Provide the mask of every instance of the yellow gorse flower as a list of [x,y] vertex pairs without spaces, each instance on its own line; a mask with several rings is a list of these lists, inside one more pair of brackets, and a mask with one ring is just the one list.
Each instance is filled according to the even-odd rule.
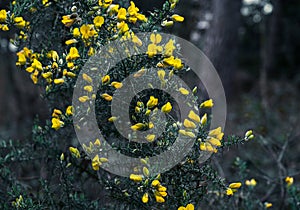
[[250,140],[254,138],[254,135],[252,130],[248,130],[245,134],[245,138],[244,136],[245,141],[246,141]]
[[80,154],[79,150],[77,148],[73,147],[69,147],[69,151],[71,152],[72,156],[77,157],[75,158],[80,158],[81,157]]
[[229,186],[229,188],[233,189],[237,189],[241,187],[243,185],[239,182],[235,182],[237,183],[231,183]]
[[52,117],[59,118],[60,116],[61,114],[62,116],[62,111],[58,109],[54,109],[52,113]]
[[143,180],[143,176],[142,175],[130,174],[130,179],[134,181],[135,182],[141,182]]
[[70,116],[73,115],[73,106],[68,106],[66,110],[66,115]]
[[24,202],[22,195],[20,195],[19,198],[16,198],[15,201],[12,201],[12,205],[17,208],[23,207],[22,206]]
[[148,108],[152,108],[156,106],[158,103],[158,99],[153,96],[150,96],[150,98],[147,103],[148,104],[146,104]]
[[164,47],[164,56],[169,57],[173,55],[173,52],[176,48],[174,44],[174,40],[170,39],[166,44]]
[[205,125],[207,122],[207,114],[205,113],[202,117],[200,121],[201,126],[202,125]]
[[171,57],[164,58],[163,62],[167,65],[172,66],[176,69],[179,70],[183,67],[183,65],[181,61],[181,59],[177,58],[173,57],[175,56],[169,56]]
[[24,17],[16,17],[14,18],[14,22],[16,26],[16,27],[20,28],[24,28],[26,25],[26,21],[22,18]]
[[126,16],[127,12],[125,8],[121,8],[118,10],[118,14],[117,17],[119,21],[122,21],[126,20]]
[[103,25],[104,21],[104,17],[100,16],[96,16],[93,21],[94,24],[96,28],[99,28]]
[[118,28],[120,33],[125,33],[125,32],[129,31],[129,28],[128,24],[123,21],[118,23],[117,24],[117,28]]
[[165,71],[163,70],[158,70],[157,72],[159,79],[163,82],[165,79]]
[[211,99],[207,100],[200,104],[200,108],[209,108],[213,107],[213,101],[214,100]]
[[69,45],[74,44],[78,42],[76,39],[71,39],[64,42],[66,43],[64,44]]
[[180,88],[179,89],[180,93],[184,95],[188,95],[189,93],[190,92],[186,89],[182,87]]
[[87,96],[81,96],[81,98],[80,96],[78,100],[83,103],[89,100],[89,97]]
[[73,31],[73,35],[75,38],[79,38],[81,34],[79,28],[74,28]]
[[198,123],[200,123],[200,119],[199,115],[197,115],[192,109],[189,113],[188,117],[192,120]]
[[264,204],[265,208],[269,208],[273,206],[272,203],[266,202]]
[[71,47],[69,53],[66,57],[66,60],[69,61],[75,60],[80,57],[80,56],[76,47]]
[[175,14],[171,16],[172,20],[178,22],[183,22],[184,21],[184,17],[183,17],[179,15]]
[[102,8],[107,8],[112,4],[112,0],[99,0],[98,2],[99,6],[104,7]]
[[70,15],[66,15],[62,16],[62,18],[61,22],[67,27],[71,27],[78,19],[78,15],[77,14],[74,14]]
[[173,26],[174,22],[173,21],[165,20],[161,23],[161,26],[165,27],[169,27]]
[[113,97],[110,95],[106,93],[102,94],[101,97],[107,101],[112,101]]
[[0,22],[5,22],[7,18],[7,14],[6,10],[2,9],[1,11],[0,9]]
[[149,197],[148,193],[145,193],[142,198],[142,202],[145,203],[147,203],[149,201]]
[[31,73],[36,70],[41,71],[43,70],[42,64],[37,59],[33,59],[33,61],[30,67],[27,67],[26,70],[27,72]]
[[94,28],[94,25],[90,24],[85,24],[80,27],[80,31],[82,39],[86,41],[87,40],[90,38],[95,37],[93,36],[97,35],[97,33]]
[[172,106],[170,102],[167,102],[166,104],[162,106],[161,111],[164,113],[168,113],[172,110]]
[[286,176],[288,177],[285,178],[285,182],[286,182],[288,187],[292,185],[294,181],[293,177]]
[[165,202],[164,196],[165,198],[167,195],[167,188],[163,186],[158,182],[158,184],[154,185],[153,186],[153,182],[152,181],[152,186],[156,188],[155,192],[154,190],[154,194],[156,201],[156,202],[161,203]]
[[188,204],[186,207],[182,206],[177,209],[179,210],[194,210],[194,205],[192,204]]
[[64,79],[62,78],[57,78],[59,79],[54,79],[54,84],[55,84],[59,85],[64,83]]
[[136,123],[135,125],[131,126],[131,129],[137,131],[137,130],[141,130],[146,127],[146,125],[142,123]]
[[108,119],[109,122],[113,122],[118,119],[117,117],[113,116]]
[[110,76],[108,75],[106,75],[102,77],[102,84],[106,84],[110,82]]
[[191,121],[187,119],[185,119],[183,124],[186,128],[191,129],[195,129],[196,128],[196,124]]
[[85,73],[84,74],[83,72],[82,77],[86,82],[91,83],[93,82],[91,81],[93,81],[91,77]]
[[252,186],[252,187],[256,186],[257,183],[255,179],[250,179],[252,180],[246,180],[245,183],[247,186]]
[[[99,158],[99,155],[96,155],[92,160],[92,166],[93,170],[97,170],[96,171],[100,169],[100,166],[104,163],[108,162],[108,159],[106,158]],[[96,146],[96,141],[95,144]]]
[[142,14],[138,13],[139,9],[139,8],[136,7],[133,1],[130,1],[130,5],[127,10],[127,11],[129,15],[129,22],[136,23],[137,20],[143,21],[147,21],[147,18]]
[[150,41],[153,42],[149,44],[148,47],[147,54],[150,58],[163,51],[163,48],[162,47],[157,45],[158,44],[161,42],[162,38],[163,37],[159,34],[154,34],[153,32],[150,36]]
[[86,85],[88,86],[84,86],[84,90],[88,92],[92,92],[93,91],[93,87],[90,85]]
[[111,85],[115,88],[117,89],[122,88],[123,84],[120,82],[112,82]]
[[64,121],[63,123],[60,119],[54,118],[52,118],[52,128],[56,130],[57,130],[63,126],[64,125]]
[[231,188],[227,188],[226,191],[226,195],[231,196],[232,196],[234,192],[233,191]]
[[237,190],[238,189],[240,188],[242,184],[239,182],[235,182],[237,183],[231,183],[227,189],[226,192],[227,195],[232,196]]

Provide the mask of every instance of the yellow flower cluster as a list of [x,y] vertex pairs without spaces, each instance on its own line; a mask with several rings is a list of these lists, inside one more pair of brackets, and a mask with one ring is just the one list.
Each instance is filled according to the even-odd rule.
[[162,40],[162,36],[160,34],[156,34],[152,33],[150,36],[150,41],[152,42],[148,45],[148,49],[147,51],[148,57],[152,58],[153,57],[159,53],[161,53],[163,50],[162,46],[158,45]]
[[217,127],[219,128],[214,129],[210,131],[209,130],[208,136],[205,142],[201,142],[200,145],[200,150],[205,151],[213,152],[215,153],[217,152],[217,148],[215,147],[219,147],[223,144],[221,144],[222,137],[223,139],[224,134],[221,129],[221,127]]
[[4,10],[0,10],[0,30],[4,31],[8,31],[9,29],[8,25],[7,24],[3,24],[1,23],[5,23],[7,19],[7,11],[3,9]]
[[18,198],[17,197],[15,201],[12,201],[12,206],[16,207],[17,208],[22,208],[24,204],[24,201],[22,196],[21,194]]
[[16,27],[21,28],[19,29],[26,27],[24,26],[29,26],[29,22],[27,22],[22,18],[24,17],[16,17],[12,20],[14,20],[14,23]]
[[243,185],[239,182],[235,182],[237,183],[231,183],[227,189],[226,192],[227,195],[232,196],[236,191],[237,193],[237,189],[238,189]]
[[161,184],[157,179],[153,181],[152,182],[151,184],[152,186],[155,189],[154,194],[156,201],[156,202],[161,203],[165,202],[164,196],[165,198],[167,195],[167,188],[161,185]]
[[[97,138],[94,142],[93,144],[93,142],[89,142],[89,146],[88,146],[84,143],[82,144],[84,145],[82,145],[85,152],[89,155],[91,155],[96,152],[99,152],[99,149],[101,145],[101,141],[98,139]],[[97,159],[98,158],[94,159],[97,160]]]
[[245,141],[248,141],[254,138],[254,135],[252,130],[248,130],[245,134],[245,138],[244,136]]
[[[65,123],[61,120],[66,117],[64,116],[63,115],[62,111],[58,109],[54,109],[52,115],[52,128],[56,130],[60,129],[64,124]],[[65,115],[68,116],[74,115],[73,114],[73,108],[72,106],[68,106],[66,109]]]
[[104,163],[108,162],[108,159],[103,157],[99,158],[99,157],[98,153],[92,160],[92,168],[97,171],[98,169],[99,171],[100,166]]
[[56,109],[54,109],[52,115],[52,128],[56,130],[60,129],[64,124],[63,120],[62,122],[60,118],[61,117],[62,113],[60,110]]

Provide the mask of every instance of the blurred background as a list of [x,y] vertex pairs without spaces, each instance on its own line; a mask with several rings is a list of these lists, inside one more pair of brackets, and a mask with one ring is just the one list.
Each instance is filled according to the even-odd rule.
[[[219,73],[225,89],[227,98],[228,112],[225,134],[231,134],[244,135],[246,130],[253,129],[256,136],[255,140],[223,154],[222,161],[215,159],[215,166],[223,177],[236,177],[230,165],[239,157],[245,159],[252,172],[252,176],[258,179],[262,179],[271,184],[270,191],[265,192],[263,199],[268,199],[276,189],[276,183],[272,184],[277,177],[282,178],[288,174],[300,179],[299,156],[300,124],[299,114],[300,108],[300,52],[300,0],[193,0],[185,1],[181,0],[176,12],[186,18],[182,24],[175,24],[169,31],[183,38],[189,40],[203,50],[212,62]],[[4,138],[16,138],[21,140],[30,137],[32,123],[37,114],[42,121],[50,116],[47,106],[40,96],[40,91],[37,86],[33,85],[29,75],[15,68],[16,54],[14,47],[8,42],[13,34],[0,32],[0,135]],[[164,0],[136,0],[136,5],[145,13],[161,6]],[[7,8],[8,1],[0,1],[0,9]]]

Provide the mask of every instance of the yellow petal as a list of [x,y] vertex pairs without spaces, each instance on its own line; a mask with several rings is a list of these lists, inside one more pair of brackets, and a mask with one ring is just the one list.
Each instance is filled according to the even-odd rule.
[[161,185],[159,184],[161,183],[157,180],[153,180],[151,185],[154,187]]
[[221,146],[221,144],[220,140],[212,137],[209,137],[209,138],[208,142],[214,146]]
[[241,187],[242,184],[239,182],[235,183],[231,183],[229,186],[229,188],[233,189],[237,189]]
[[143,180],[143,176],[141,175],[131,174],[130,177],[130,179],[136,182],[141,182]]
[[196,128],[196,124],[191,121],[187,119],[185,119],[183,125],[187,128],[191,129],[195,129]]
[[81,96],[81,98],[80,96],[78,100],[83,103],[87,101],[88,99],[89,101],[89,97],[87,96]]
[[209,108],[213,107],[214,103],[213,105],[213,101],[214,100],[211,99],[207,100],[200,104],[200,108]]
[[208,135],[211,136],[216,136],[221,133],[221,127],[218,127],[218,128],[211,130]]
[[143,173],[147,178],[149,175],[149,171],[147,167],[143,167]]
[[106,93],[102,94],[101,97],[105,99],[107,101],[112,101],[113,97]]
[[233,192],[231,188],[227,188],[226,193],[226,194],[230,196],[233,195]]
[[154,141],[156,136],[153,134],[148,134],[146,137],[147,141],[152,142]]
[[142,123],[138,123],[132,126],[131,127],[132,130],[140,130],[144,128],[145,126],[146,125]]
[[89,85],[90,86],[86,86],[85,85],[84,90],[88,92],[92,92],[93,91],[93,87]]
[[179,91],[182,93],[180,94],[187,95],[189,94],[189,91],[186,89],[181,87],[180,89],[179,87]]
[[197,115],[192,109],[189,113],[188,117],[196,122],[200,123],[198,122],[200,122],[200,118],[199,115]]
[[110,76],[108,75],[106,75],[102,77],[102,84],[106,84],[109,83],[110,79]]
[[194,205],[193,204],[189,204],[186,206],[186,210],[194,210]]
[[84,72],[82,76],[83,78],[83,79],[89,83],[92,83],[92,78],[85,73]]
[[175,14],[171,16],[172,20],[178,22],[183,22],[184,21],[184,17],[183,17],[179,15]]
[[142,198],[142,202],[145,203],[147,203],[149,199],[148,193],[145,193]]
[[172,106],[170,102],[167,102],[166,104],[162,106],[161,111],[164,113],[168,113],[172,110]]
[[122,87],[124,85],[122,83],[118,82],[112,82],[111,84],[114,88],[118,89]]
[[201,125],[205,125],[207,122],[207,114],[205,113],[202,117],[200,121]]

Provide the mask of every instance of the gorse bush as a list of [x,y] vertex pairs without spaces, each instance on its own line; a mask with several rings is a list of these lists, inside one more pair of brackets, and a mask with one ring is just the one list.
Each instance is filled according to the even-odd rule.
[[[36,120],[33,127],[32,138],[26,142],[1,140],[1,155],[0,159],[1,171],[0,197],[1,209],[120,209],[194,209],[211,206],[217,209],[251,209],[272,207],[271,203],[261,201],[253,195],[257,181],[247,176],[247,165],[241,159],[237,159],[234,164],[241,175],[239,180],[226,181],[218,175],[211,161],[202,161],[204,156],[219,156],[231,146],[242,144],[254,138],[254,133],[250,130],[242,137],[233,136],[225,137],[221,127],[211,128],[213,100],[204,97],[205,92],[199,94],[201,87],[184,86],[171,78],[183,78],[191,70],[180,54],[180,47],[175,37],[168,38],[162,34],[165,28],[184,21],[183,17],[174,13],[178,0],[167,0],[161,9],[156,9],[147,15],[140,13],[134,2],[105,0],[72,1],[24,0],[12,1],[9,11],[0,10],[1,31],[15,31],[15,37],[10,41],[18,48],[16,64],[20,70],[28,72],[33,83],[43,88],[42,97],[47,101],[52,114],[46,123]],[[125,86],[124,80],[131,75],[133,87],[141,81],[156,80],[160,89],[150,82],[146,82],[144,89],[136,92],[127,107],[118,101],[121,110],[129,115],[129,123],[122,121],[121,116],[111,115],[113,101]],[[195,140],[184,157],[173,167],[162,168],[166,160],[161,160],[161,164],[153,164],[150,158],[169,150],[175,143],[178,137],[183,140],[191,138]],[[126,172],[127,177],[109,172],[109,165],[116,163],[110,158],[108,148],[112,149],[123,155],[134,157],[140,164],[131,166],[132,171]],[[95,111],[97,125],[104,139],[85,136],[85,142],[78,142],[75,132],[88,129],[89,121],[86,116]],[[293,199],[297,199],[297,189],[292,186],[294,178],[288,177],[284,180]],[[116,123],[123,124],[128,131],[128,136],[122,135],[116,127]],[[179,94],[177,99],[161,89],[170,88]],[[188,107],[185,117],[181,112],[179,101]],[[109,69],[103,73],[98,64],[91,61],[99,61]],[[177,159],[182,148],[175,148],[175,154],[172,158]],[[80,88],[80,95],[73,94],[74,87]],[[156,132],[156,128],[164,128],[159,136]],[[120,55],[129,55],[124,59],[119,60]],[[147,133],[141,138],[140,131]],[[111,61],[115,61],[115,66],[110,66]],[[107,51],[102,49],[107,46]],[[109,45],[113,43],[120,45]]]

